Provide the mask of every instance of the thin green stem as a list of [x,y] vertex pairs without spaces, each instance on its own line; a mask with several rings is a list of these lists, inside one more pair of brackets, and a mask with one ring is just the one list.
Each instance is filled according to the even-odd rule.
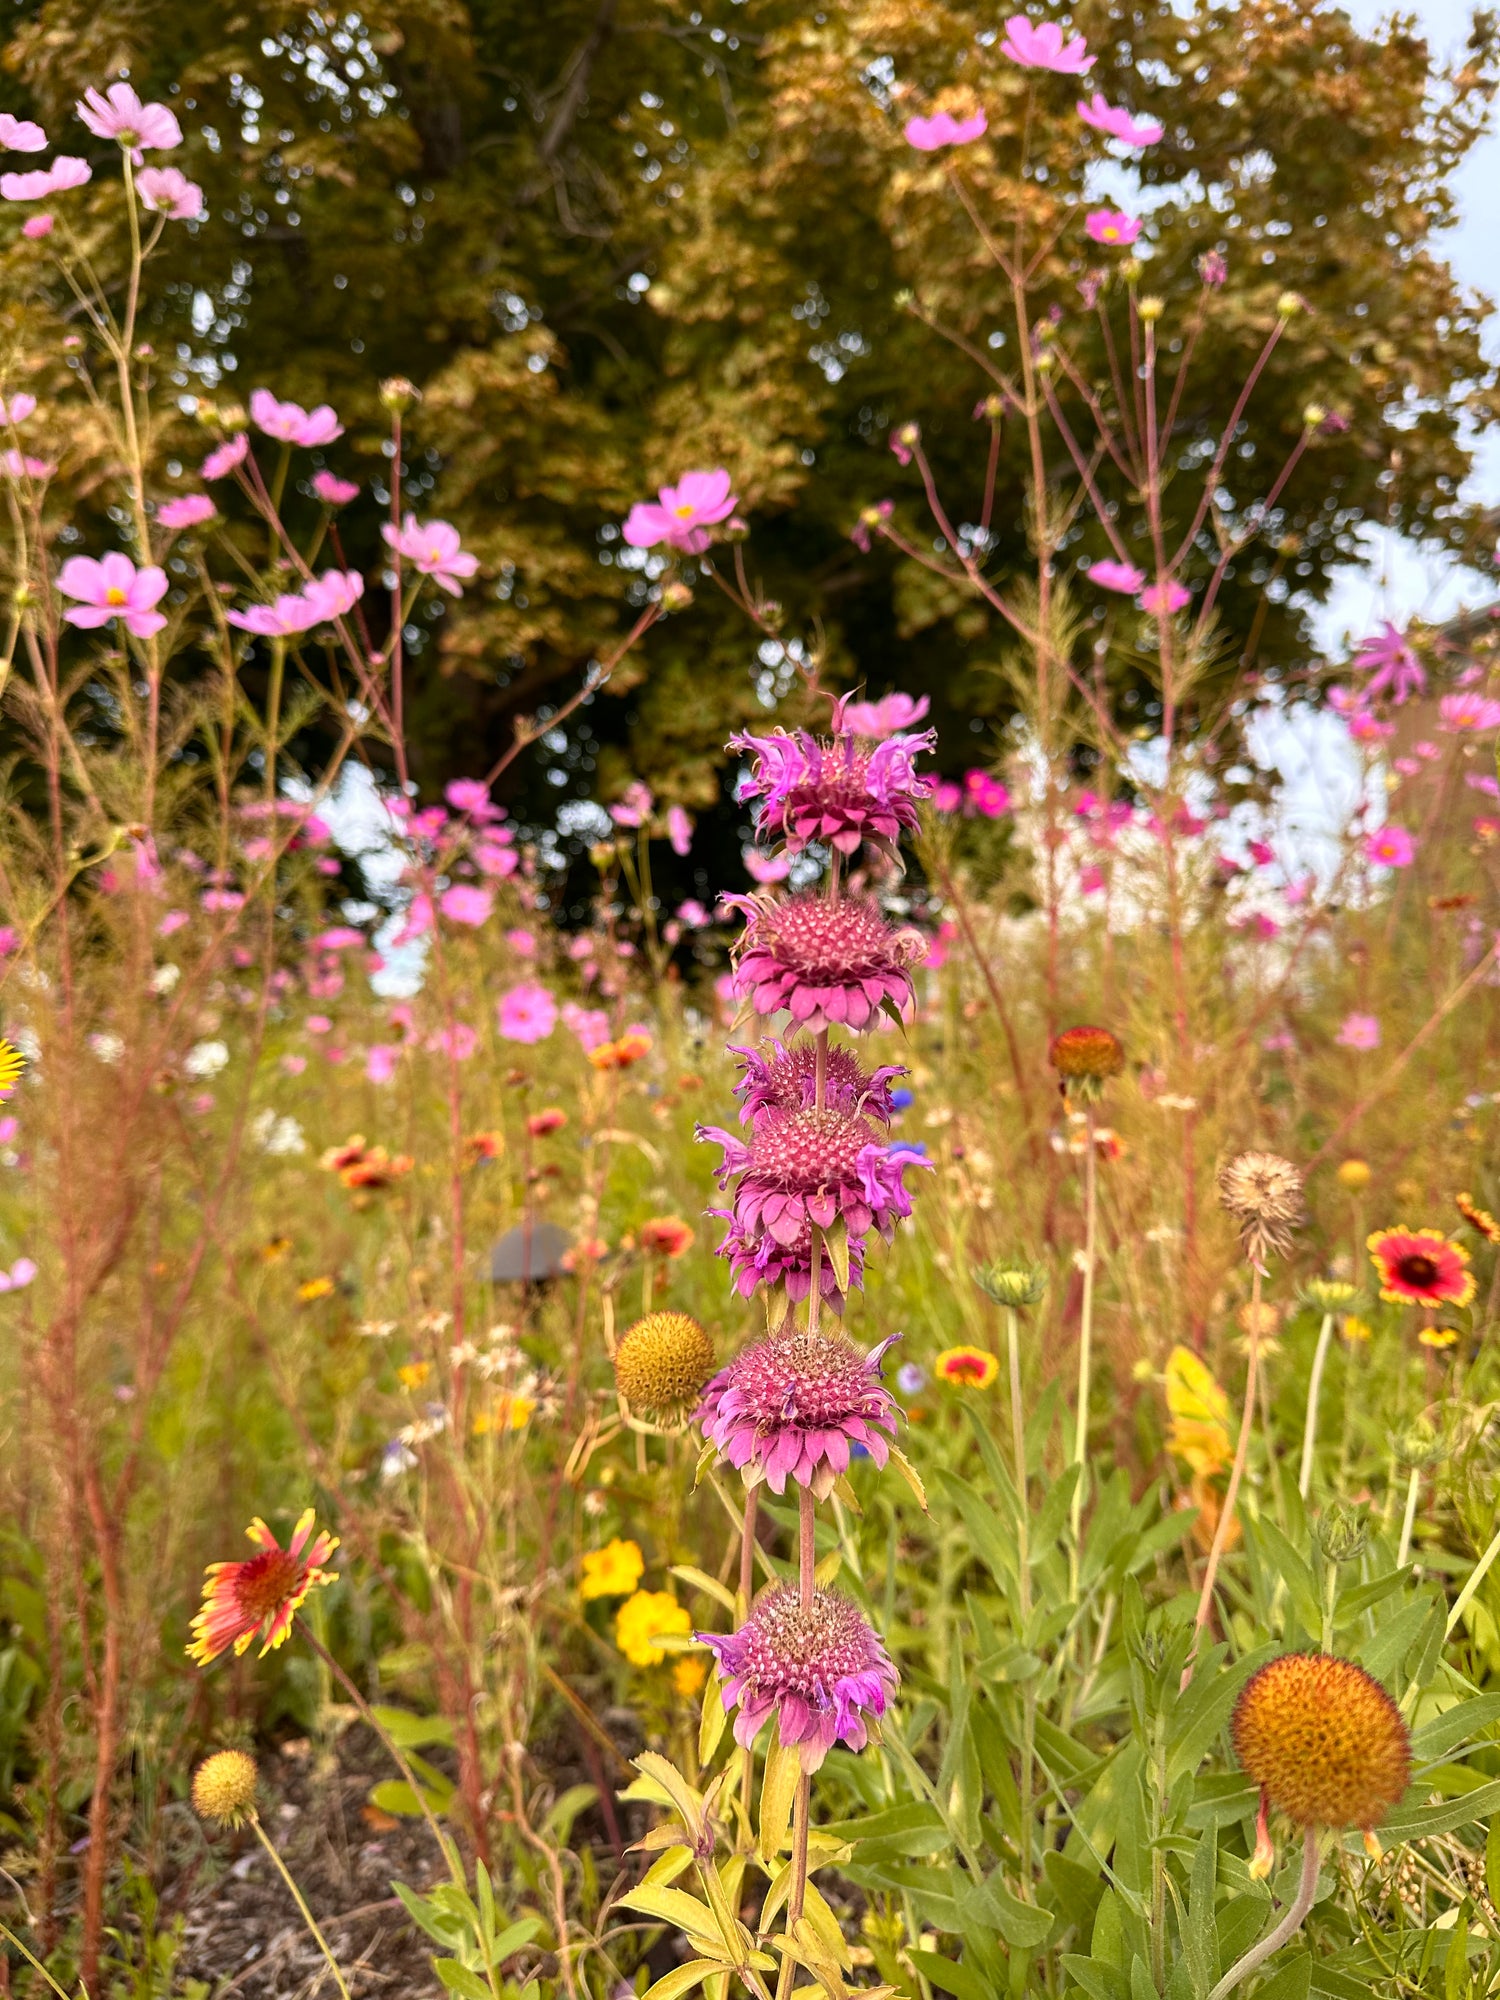
[[1405,1568],[1409,1560],[1415,1516],[1420,1490],[1422,1468],[1418,1465],[1413,1465],[1410,1470],[1402,1525],[1396,1561],[1397,1569]]
[[1299,1494],[1305,1503],[1310,1491],[1317,1434],[1321,1385],[1334,1326],[1334,1315],[1329,1311],[1323,1316],[1309,1380],[1305,1423],[1298,1486]]
[[1313,1906],[1318,1882],[1320,1833],[1316,1827],[1310,1826],[1305,1830],[1302,1866],[1297,1894],[1273,1930],[1239,1959],[1209,1992],[1208,2000],[1224,2000],[1297,1932]]
[[313,1917],[297,1883],[264,1830],[258,1814],[252,1811],[249,1816],[251,1826],[258,1840],[280,1874],[295,1902],[307,1928],[320,1950],[333,1976],[343,2000],[350,2000],[349,1989],[339,1965],[321,1930]]
[[1081,1560],[1081,1532],[1084,1497],[1092,1359],[1092,1329],[1097,1209],[1097,1185],[1094,1110],[1090,1104],[1085,1111],[1085,1227],[1083,1284],[1080,1319],[1078,1391],[1073,1462],[1078,1471],[1071,1504],[1072,1552],[1070,1559],[1072,1591],[1076,1598]]
[[1258,1266],[1252,1266],[1252,1294],[1249,1318],[1249,1349],[1244,1402],[1236,1452],[1224,1501],[1216,1524],[1195,1617],[1193,1645],[1181,1677],[1180,1690],[1184,1692],[1190,1682],[1203,1631],[1211,1614],[1213,1593],[1219,1563],[1228,1540],[1247,1457],[1256,1404],[1261,1326],[1261,1272]]
[[0,1922],[0,1936],[15,1947],[44,1979],[60,2000],[75,2000],[75,1996],[69,1994],[48,1969],[9,1927]]
[[[1029,1553],[1029,1486],[1021,1382],[1017,1314],[1013,1308],[1006,1309],[1006,1326],[1013,1451],[1018,1504],[1017,1529],[1018,1595],[1022,1645],[1028,1642],[1032,1607]],[[1036,1701],[1035,1678],[1028,1679],[1023,1691],[1023,1732],[1020,1750],[1020,1883],[1023,1900],[1031,1899],[1033,1851],[1032,1835]]]

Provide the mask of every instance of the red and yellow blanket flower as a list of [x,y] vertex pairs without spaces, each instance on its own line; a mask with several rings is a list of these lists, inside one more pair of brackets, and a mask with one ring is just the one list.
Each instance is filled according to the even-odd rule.
[[284,1643],[294,1618],[313,1587],[335,1582],[335,1573],[322,1567],[338,1546],[338,1539],[324,1530],[314,1536],[315,1514],[310,1507],[300,1516],[285,1550],[260,1517],[254,1519],[245,1532],[259,1552],[247,1561],[211,1563],[206,1570],[203,1603],[191,1624],[195,1636],[187,1651],[196,1664],[207,1665],[231,1647],[241,1656],[258,1636],[263,1641],[260,1656]]
[[1467,1306],[1474,1297],[1476,1286],[1466,1249],[1435,1229],[1412,1230],[1402,1225],[1370,1234],[1366,1244],[1380,1282],[1380,1297],[1390,1303]]

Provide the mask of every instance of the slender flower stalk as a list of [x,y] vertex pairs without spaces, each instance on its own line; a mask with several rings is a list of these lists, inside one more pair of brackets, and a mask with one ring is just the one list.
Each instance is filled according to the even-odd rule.
[[1085,1108],[1085,1231],[1080,1318],[1078,1391],[1073,1461],[1078,1470],[1071,1503],[1072,1548],[1070,1562],[1075,1596],[1081,1555],[1080,1549],[1087,1455],[1092,1359],[1092,1329],[1097,1227],[1097,1155],[1093,1105]]
[[1303,1857],[1297,1893],[1274,1928],[1236,1961],[1211,1989],[1207,2000],[1225,2000],[1298,1931],[1313,1907],[1317,1890],[1321,1844],[1320,1829],[1310,1824],[1304,1831]]
[[1321,1384],[1334,1326],[1334,1315],[1330,1310],[1323,1315],[1309,1379],[1307,1403],[1298,1486],[1300,1497],[1306,1502],[1310,1491],[1316,1445]]
[[1195,1616],[1193,1646],[1181,1678],[1181,1690],[1185,1691],[1191,1680],[1202,1633],[1211,1614],[1213,1594],[1219,1564],[1228,1539],[1248,1455],[1249,1442],[1256,1409],[1261,1329],[1261,1271],[1257,1265],[1252,1272],[1252,1294],[1249,1324],[1247,1373],[1240,1427],[1229,1480],[1212,1539]]
[[252,1810],[248,1815],[248,1821],[255,1836],[281,1876],[294,1900],[306,1926],[327,1964],[343,2000],[350,2000],[349,1988],[341,1969],[324,1935],[313,1916],[295,1879],[265,1831],[258,1814]]

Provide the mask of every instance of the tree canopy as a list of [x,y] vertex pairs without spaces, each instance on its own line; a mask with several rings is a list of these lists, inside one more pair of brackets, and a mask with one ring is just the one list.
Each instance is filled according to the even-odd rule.
[[[65,151],[90,151],[71,106],[83,87],[122,72],[178,106],[188,141],[180,160],[240,232],[232,257],[186,228],[173,232],[150,337],[181,391],[182,422],[156,440],[165,492],[209,447],[193,407],[242,403],[253,386],[337,407],[349,430],[328,461],[366,484],[342,525],[351,561],[373,560],[384,504],[380,379],[413,379],[411,506],[452,519],[485,564],[484,580],[416,636],[411,745],[424,784],[485,767],[517,717],[559,702],[628,628],[650,579],[623,559],[617,526],[631,503],[687,467],[726,465],[751,528],[750,576],[796,631],[819,630],[836,681],[929,694],[947,745],[983,745],[1008,708],[1005,631],[992,612],[878,541],[866,552],[849,540],[861,508],[888,495],[908,536],[932,537],[920,489],[887,449],[895,427],[914,421],[954,506],[977,505],[990,427],[973,416],[1017,338],[1007,286],[938,161],[905,145],[902,120],[935,105],[984,104],[990,131],[960,164],[973,205],[998,230],[1025,223],[1041,247],[1030,310],[1098,372],[1101,335],[1079,296],[1101,253],[1048,227],[1065,192],[1098,188],[1147,214],[1142,282],[1171,302],[1162,339],[1179,349],[1198,256],[1218,248],[1228,264],[1174,417],[1184,521],[1229,410],[1288,291],[1302,298],[1247,407],[1216,504],[1233,513],[1264,493],[1318,402],[1343,421],[1296,469],[1261,539],[1232,566],[1219,601],[1224,672],[1309,673],[1307,613],[1370,519],[1473,555],[1489,530],[1459,498],[1473,428],[1495,420],[1495,375],[1479,348],[1488,303],[1467,295],[1441,257],[1455,171],[1482,125],[1496,72],[1494,26],[1479,16],[1462,62],[1439,72],[1409,18],[1367,38],[1338,10],[1259,0],[1232,5],[1078,4],[1073,19],[1100,57],[1088,84],[1165,126],[1163,142],[1127,168],[1080,144],[1077,78],[1021,73],[1001,57],[995,11],[960,0],[853,0],[815,12],[797,0],[419,0],[340,14],[253,1],[224,10],[46,0],[16,18],[4,59],[26,102]],[[718,798],[723,737],[789,689],[789,664],[706,584],[547,753],[530,803],[618,792],[631,774],[692,806]],[[1001,580],[1025,566],[1028,463],[1020,427],[1004,425],[986,569]],[[9,309],[10,379],[65,379],[69,297],[59,291],[55,319]],[[1110,699],[1148,718],[1149,695],[1123,642],[1109,652]],[[1108,553],[1097,527],[1082,525],[1064,559]],[[99,231],[120,189],[100,179],[87,195]],[[1075,477],[1060,448],[1048,484]]]

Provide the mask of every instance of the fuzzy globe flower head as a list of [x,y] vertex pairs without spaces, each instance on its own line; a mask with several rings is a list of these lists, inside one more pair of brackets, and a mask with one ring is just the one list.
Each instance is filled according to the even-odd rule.
[[715,1356],[711,1338],[697,1321],[683,1312],[659,1311],[647,1315],[628,1329],[615,1348],[614,1366],[617,1389],[627,1404],[659,1422],[679,1425],[689,1417],[713,1371]]
[[1278,1155],[1251,1150],[1234,1157],[1219,1170],[1217,1185],[1220,1203],[1238,1227],[1245,1254],[1252,1265],[1263,1271],[1269,1255],[1286,1256],[1291,1248],[1292,1234],[1303,1216],[1303,1178],[1296,1168]]
[[[754,1048],[732,1047],[728,1052],[741,1060],[741,1076],[734,1088],[741,1101],[741,1122],[749,1123],[762,1110],[798,1111],[814,1109],[816,1098],[816,1044],[802,1039],[788,1047],[773,1039]],[[828,1108],[889,1123],[894,1111],[890,1088],[893,1080],[908,1073],[901,1065],[888,1065],[867,1072],[849,1049],[832,1045],[827,1049],[824,1078],[824,1104]]]
[[739,1709],[734,1726],[735,1740],[747,1749],[773,1713],[778,1716],[780,1745],[797,1750],[803,1773],[814,1773],[837,1742],[859,1752],[871,1735],[867,1718],[882,1717],[900,1679],[878,1635],[851,1601],[831,1591],[815,1590],[811,1605],[803,1607],[797,1589],[781,1585],[765,1594],[740,1629],[731,1635],[695,1634],[714,1654],[723,1679],[722,1696],[726,1713]]
[[1087,1102],[1096,1102],[1102,1094],[1105,1083],[1123,1072],[1126,1054],[1120,1040],[1108,1029],[1092,1024],[1081,1024],[1061,1031],[1049,1044],[1049,1063],[1058,1075],[1065,1094]]
[[753,1486],[763,1480],[778,1497],[789,1479],[824,1499],[849,1466],[852,1445],[864,1447],[879,1468],[885,1465],[898,1420],[898,1405],[880,1377],[880,1364],[895,1335],[863,1354],[844,1334],[785,1329],[752,1342],[709,1383],[696,1417],[706,1440]]
[[782,838],[793,853],[818,840],[848,856],[854,855],[866,839],[892,847],[903,831],[916,831],[920,823],[918,805],[930,795],[934,781],[916,772],[916,757],[934,748],[936,732],[897,733],[875,742],[846,727],[843,702],[834,711],[834,737],[822,740],[802,730],[758,736],[745,732],[730,738],[728,748],[753,755],[756,766],[740,786],[740,799],[758,799],[757,829],[761,838]]
[[745,897],[723,899],[746,913],[747,925],[735,954],[734,991],[764,1016],[787,1010],[796,1024],[814,1033],[833,1025],[859,1032],[873,1027],[884,1010],[902,1016],[913,1003],[911,968],[925,956],[926,944],[914,929],[895,930],[871,899],[846,895],[835,900],[809,893],[774,902]]
[[1371,1832],[1407,1790],[1411,1763],[1409,1731],[1398,1707],[1380,1683],[1355,1663],[1332,1655],[1291,1653],[1270,1661],[1248,1679],[1236,1702],[1230,1727],[1235,1753],[1246,1774],[1261,1787],[1265,1799],[1299,1826]]
[[253,1814],[258,1772],[253,1758],[243,1750],[231,1749],[214,1753],[200,1764],[193,1778],[191,1792],[193,1807],[201,1819],[235,1829]]

